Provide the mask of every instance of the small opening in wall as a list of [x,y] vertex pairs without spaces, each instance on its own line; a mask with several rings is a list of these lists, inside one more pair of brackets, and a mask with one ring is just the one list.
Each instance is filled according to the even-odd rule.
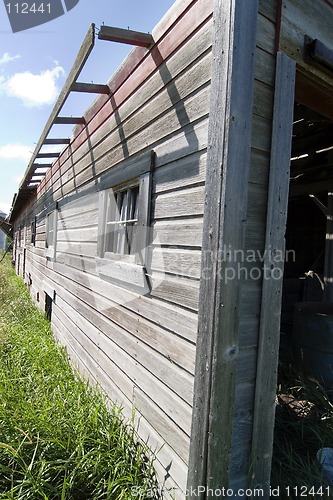
[[53,302],[51,297],[46,293],[45,294],[45,312],[46,318],[50,321],[51,321],[52,313],[52,302]]

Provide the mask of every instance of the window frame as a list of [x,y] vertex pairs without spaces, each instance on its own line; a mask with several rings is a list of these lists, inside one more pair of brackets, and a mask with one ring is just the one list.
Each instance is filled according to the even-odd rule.
[[[100,195],[99,206],[98,235],[96,265],[100,278],[140,291],[149,292],[150,286],[146,269],[148,260],[149,240],[149,231],[151,215],[152,191],[152,176],[155,160],[155,154],[152,150],[149,155],[146,153],[138,158],[133,159],[112,170],[100,179],[99,184]],[[137,202],[137,219],[136,250],[133,254],[105,251],[106,246],[108,215],[108,205],[111,192],[118,193],[123,190],[132,188],[137,186],[139,187]]]
[[[57,231],[58,215],[58,204],[54,208],[50,210],[46,213],[45,224],[46,224],[45,231],[45,254],[47,259],[54,261],[56,256]],[[52,240],[51,245],[48,240],[49,238],[49,234],[52,234]],[[51,217],[53,217],[53,221],[49,222]]]
[[[103,242],[101,256],[105,258],[119,258],[119,260],[124,260],[135,263],[136,252],[127,247],[128,243],[127,231],[128,227],[138,227],[140,223],[138,215],[139,209],[140,187],[139,178],[127,183],[105,190],[105,198],[106,196],[104,211],[105,218],[104,227],[105,233],[102,240]],[[132,200],[134,190],[137,190],[135,208],[136,213],[131,217],[128,213],[130,209],[129,206]],[[118,197],[123,194],[120,210]],[[114,250],[109,249],[110,239]],[[118,225],[118,229],[112,232],[112,225],[115,229]],[[116,251],[115,247],[120,248],[120,251]],[[132,241],[129,241],[131,247]],[[123,213],[125,209],[126,214]],[[126,202],[124,199],[126,196]]]

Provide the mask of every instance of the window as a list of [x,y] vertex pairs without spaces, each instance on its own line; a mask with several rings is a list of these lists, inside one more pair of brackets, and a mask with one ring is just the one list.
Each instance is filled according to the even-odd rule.
[[114,189],[108,189],[107,196],[106,219],[104,245],[104,256],[108,257],[110,253],[122,255],[135,255],[137,246],[137,238],[139,186],[135,183],[134,185],[124,186]]
[[54,246],[54,211],[47,215],[46,222],[46,248],[50,248]]
[[56,244],[57,222],[57,209],[50,211],[46,216],[46,237],[45,241],[46,253],[46,257],[50,260],[54,260],[56,253]]
[[[154,153],[150,157],[146,154],[132,165],[128,162],[125,168],[113,170],[100,179],[100,195],[97,257],[96,261],[98,272],[101,278],[128,285],[133,288],[147,291],[148,281],[146,270],[149,241],[148,233],[150,220],[152,167],[154,158]],[[131,174],[131,180],[127,180],[125,176]]]
[[36,242],[36,231],[37,223],[36,218],[35,216],[31,224],[31,244],[35,246]]

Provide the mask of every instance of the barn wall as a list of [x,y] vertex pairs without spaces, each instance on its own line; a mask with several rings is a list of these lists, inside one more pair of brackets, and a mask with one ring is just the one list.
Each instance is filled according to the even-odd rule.
[[[156,43],[151,51],[135,48],[110,82],[112,98],[102,96],[96,99],[85,115],[88,123],[85,128],[77,127],[70,145],[62,153],[38,189],[37,201],[16,220],[16,229],[22,226],[25,236],[15,245],[16,267],[28,285],[33,299],[44,309],[46,293],[52,300],[52,328],[59,340],[67,346],[69,356],[84,374],[101,384],[113,401],[123,405],[125,416],[130,417],[134,406],[139,435],[157,452],[156,469],[166,488],[185,490],[190,435],[201,249],[211,56],[211,20],[212,4],[210,0],[177,2],[152,33]],[[153,240],[149,272],[153,285],[151,293],[145,296],[101,278],[96,265],[99,207],[99,179],[114,168],[129,169],[143,153],[149,154],[152,149],[155,153],[152,195],[152,220]],[[54,260],[47,258],[45,246],[47,213],[58,208],[56,251]],[[31,223],[36,217],[36,243],[31,243]],[[112,51],[112,43],[106,50]]]

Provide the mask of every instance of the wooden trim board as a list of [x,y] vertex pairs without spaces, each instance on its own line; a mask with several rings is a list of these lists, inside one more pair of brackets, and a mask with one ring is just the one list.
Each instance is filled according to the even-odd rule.
[[270,269],[270,277],[263,280],[257,369],[253,432],[252,439],[252,464],[251,483],[254,488],[263,488],[265,492],[265,498],[269,498],[269,488],[273,442],[277,373],[280,332],[280,324],[282,289],[283,263],[272,258],[276,252],[284,252],[285,246],[285,232],[288,200],[294,101],[296,63],[280,51],[277,56],[272,138],[269,185],[265,251],[264,269]]
[[[240,283],[237,279],[227,284],[221,277],[223,263],[217,259],[224,245],[241,250],[245,243],[244,223],[246,218],[247,200],[246,196],[250,162],[252,111],[254,88],[254,56],[256,44],[258,5],[256,0],[241,2],[234,0],[216,0],[214,6],[213,59],[208,145],[203,245],[201,288],[200,290],[196,368],[188,482],[188,489],[198,491],[199,486],[206,485],[214,490],[228,485],[232,442],[233,408],[235,393],[235,366],[238,353],[238,342],[240,299]],[[208,493],[207,489],[197,497],[204,499]]]

